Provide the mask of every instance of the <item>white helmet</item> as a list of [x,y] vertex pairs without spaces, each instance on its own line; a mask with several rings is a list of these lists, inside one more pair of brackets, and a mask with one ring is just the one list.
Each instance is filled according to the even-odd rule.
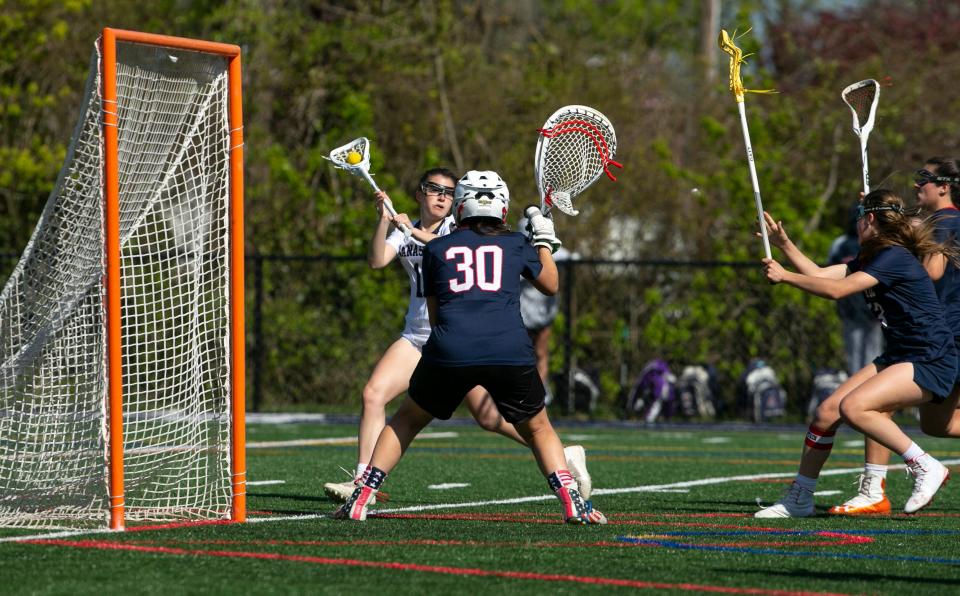
[[509,202],[509,191],[506,184],[496,172],[471,170],[466,173],[457,183],[454,195],[452,209],[457,222],[474,217],[487,217],[505,221]]

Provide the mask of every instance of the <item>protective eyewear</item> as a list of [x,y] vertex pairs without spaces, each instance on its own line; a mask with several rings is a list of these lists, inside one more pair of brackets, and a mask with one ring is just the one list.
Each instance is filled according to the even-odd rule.
[[933,182],[939,184],[955,184],[960,183],[960,178],[943,176],[940,176],[924,169],[916,170],[914,180],[916,186],[921,188],[928,183]]
[[454,188],[444,186],[429,182],[428,182],[421,185],[421,190],[424,194],[434,196],[446,196],[452,198],[454,195]]
[[885,211],[893,211],[899,214],[903,214],[903,209],[898,206],[885,205],[881,206],[865,208],[862,204],[857,205],[856,218],[857,222],[865,217],[866,213]]

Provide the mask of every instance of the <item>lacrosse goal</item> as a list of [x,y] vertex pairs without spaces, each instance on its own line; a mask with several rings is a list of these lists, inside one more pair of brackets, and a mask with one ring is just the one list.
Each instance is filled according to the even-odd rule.
[[95,49],[77,124],[61,172],[28,245],[0,295],[0,526],[109,526],[121,530],[127,521],[169,521],[199,519],[245,519],[242,137],[240,50],[237,46],[109,29],[105,29]]

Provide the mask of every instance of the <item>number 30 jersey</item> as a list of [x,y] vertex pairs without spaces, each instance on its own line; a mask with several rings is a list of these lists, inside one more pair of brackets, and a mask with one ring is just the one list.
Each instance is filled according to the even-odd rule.
[[[410,299],[405,319],[404,335],[423,337],[424,342],[431,331],[423,289],[421,270],[422,254],[425,245],[412,237],[406,238],[400,229],[395,229],[387,236],[386,243],[394,248],[400,261],[410,278]],[[445,236],[455,229],[456,225],[453,216],[448,216],[441,223],[434,233],[438,236]],[[413,226],[419,226],[420,222],[416,221]]]
[[436,296],[438,320],[423,350],[423,361],[437,366],[535,365],[533,347],[522,322],[519,303],[521,276],[531,280],[539,276],[542,267],[536,251],[519,232],[500,235],[481,235],[468,228],[461,228],[447,236],[435,239],[425,246],[422,265],[425,296]]

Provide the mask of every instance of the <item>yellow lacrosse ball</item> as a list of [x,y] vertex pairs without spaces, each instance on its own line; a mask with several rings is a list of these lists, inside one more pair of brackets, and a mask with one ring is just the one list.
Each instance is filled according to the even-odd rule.
[[346,160],[348,164],[353,165],[359,164],[362,159],[362,157],[360,153],[356,151],[352,150],[347,153]]

